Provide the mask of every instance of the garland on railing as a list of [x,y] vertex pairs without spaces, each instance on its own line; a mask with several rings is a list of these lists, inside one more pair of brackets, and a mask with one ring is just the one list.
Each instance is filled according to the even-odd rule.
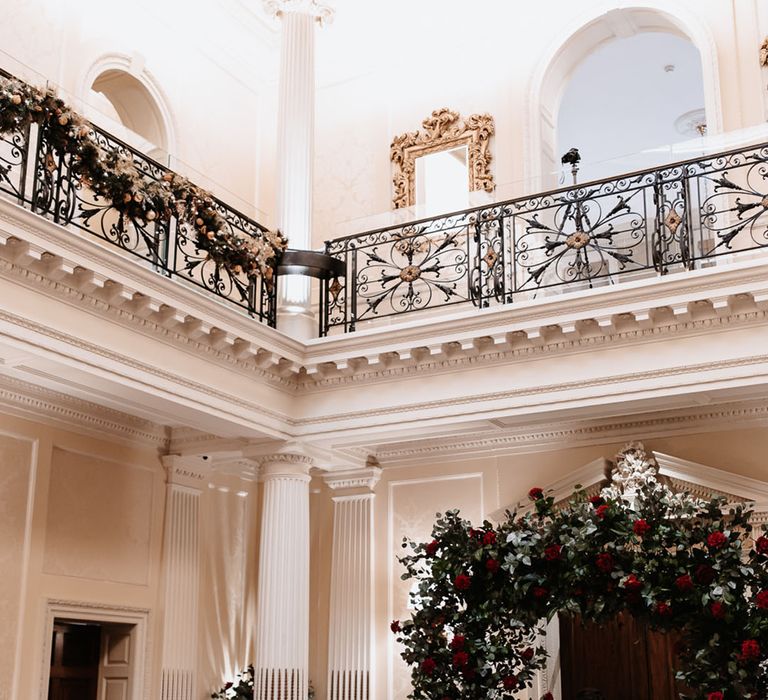
[[0,133],[4,135],[22,131],[32,123],[44,130],[46,137],[55,150],[71,157],[70,171],[77,180],[113,206],[120,216],[142,226],[157,219],[169,219],[173,214],[196,232],[196,246],[208,254],[209,258],[235,275],[243,273],[251,277],[261,276],[270,281],[275,263],[287,244],[280,232],[266,231],[255,237],[234,232],[216,210],[213,196],[181,175],[167,171],[160,180],[152,179],[140,171],[129,156],[102,148],[97,141],[91,123],[73,110],[50,89],[43,90],[14,79],[0,80]]
[[768,535],[751,538],[750,513],[741,504],[724,511],[723,499],[704,500],[673,492],[657,480],[654,462],[637,446],[631,446],[620,457],[611,486],[590,499],[580,490],[566,507],[558,509],[539,487],[529,491],[535,512],[520,517],[513,513],[497,527],[486,521],[476,530],[453,510],[437,520],[430,543],[403,543],[414,551],[401,559],[407,570],[403,577],[417,580],[418,590],[412,596],[413,616],[404,622],[394,621],[391,627],[403,646],[402,657],[412,666],[413,700],[479,700],[510,698],[533,684],[535,672],[547,664],[538,621],[559,613],[580,615],[584,620],[606,620],[624,609],[662,630],[680,630],[684,636],[678,653],[683,667],[678,674],[697,700],[765,700],[768,696]]

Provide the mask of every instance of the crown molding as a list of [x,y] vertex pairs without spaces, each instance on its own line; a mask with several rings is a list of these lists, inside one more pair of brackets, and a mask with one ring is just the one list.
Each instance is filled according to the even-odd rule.
[[333,491],[348,489],[367,489],[372,492],[381,477],[382,469],[377,467],[367,467],[367,468],[355,470],[347,470],[332,472],[324,475],[323,479],[327,486]]
[[462,436],[455,438],[445,437],[384,445],[375,450],[376,457],[385,468],[427,461],[460,461],[481,455],[494,456],[535,453],[565,447],[592,445],[610,442],[623,442],[641,438],[647,439],[673,434],[684,434],[693,432],[726,430],[738,428],[768,427],[768,402],[762,400],[729,403],[706,408],[699,407],[661,411],[644,414],[607,419],[550,421],[502,430],[474,437]]
[[2,374],[0,374],[0,405],[4,412],[23,418],[85,433],[103,439],[107,437],[118,440],[155,446],[165,450],[169,443],[168,429],[162,425],[82,399],[77,398]]

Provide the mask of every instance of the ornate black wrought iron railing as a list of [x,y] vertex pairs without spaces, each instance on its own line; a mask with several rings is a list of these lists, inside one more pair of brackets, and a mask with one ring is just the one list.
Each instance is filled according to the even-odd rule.
[[[79,229],[121,249],[164,276],[179,279],[236,306],[274,328],[276,321],[276,286],[275,282],[236,273],[210,259],[204,250],[197,248],[195,232],[174,216],[145,222],[133,221],[121,215],[111,203],[93,193],[86,184],[72,175],[71,155],[60,153],[48,137],[45,129],[34,125],[23,130],[0,136],[0,193],[36,213],[64,226]],[[164,166],[104,130],[94,126],[95,138],[104,150],[117,153],[135,166],[146,178],[159,180],[170,171]],[[233,232],[255,236],[266,230],[262,225],[215,198],[214,206]],[[2,77],[13,78],[1,70]]]
[[468,304],[483,308],[551,294],[613,284],[622,280],[712,265],[723,256],[768,248],[768,143],[530,196],[327,241],[326,253],[344,262],[346,275],[326,281],[321,290],[321,334],[354,330],[363,322],[424,310]]

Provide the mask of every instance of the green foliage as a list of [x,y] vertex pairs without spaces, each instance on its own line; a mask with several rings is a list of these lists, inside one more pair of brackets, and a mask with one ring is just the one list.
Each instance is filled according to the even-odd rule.
[[[695,698],[733,700],[768,698],[768,539],[764,536],[751,543],[750,512],[740,505],[724,513],[722,498],[706,502],[684,494],[675,494],[651,478],[634,495],[632,504],[618,491],[609,489],[591,500],[578,490],[566,508],[555,509],[552,497],[532,489],[533,511],[527,514],[509,513],[505,521],[496,526],[486,521],[476,530],[454,510],[438,517],[430,543],[403,542],[409,552],[401,560],[407,570],[403,578],[418,581],[412,618],[391,625],[403,647],[402,656],[412,667],[413,700],[479,700],[509,697],[531,686],[535,671],[546,663],[540,622],[557,614],[577,614],[586,620],[605,620],[626,609],[661,630],[679,629],[684,637],[679,678],[696,691]],[[456,657],[457,637],[466,656]]]
[[138,169],[130,156],[122,152],[102,148],[90,123],[69,107],[51,90],[42,90],[17,80],[0,78],[0,134],[22,133],[33,123],[42,130],[51,149],[43,155],[47,169],[56,169],[56,156],[69,158],[69,172],[98,197],[110,203],[121,216],[140,228],[155,220],[168,219],[173,215],[179,218],[182,227],[194,232],[197,247],[205,251],[213,261],[235,275],[242,274],[253,277],[261,275],[270,281],[276,259],[288,244],[279,232],[266,231],[259,236],[249,236],[232,229],[218,212],[212,195],[191,183],[188,179],[168,170],[160,181],[147,176]]

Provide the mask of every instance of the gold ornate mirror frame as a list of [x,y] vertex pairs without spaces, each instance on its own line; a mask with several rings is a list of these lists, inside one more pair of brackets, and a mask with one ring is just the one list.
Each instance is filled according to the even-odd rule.
[[466,145],[468,154],[469,192],[481,190],[491,193],[496,187],[490,167],[492,157],[489,151],[489,141],[494,132],[494,121],[490,114],[475,114],[463,119],[457,112],[444,108],[432,112],[431,116],[422,122],[423,131],[406,132],[394,138],[390,148],[390,157],[395,169],[393,180],[394,189],[393,204],[395,209],[408,207],[416,204],[415,191],[416,160],[420,157],[433,153]]

